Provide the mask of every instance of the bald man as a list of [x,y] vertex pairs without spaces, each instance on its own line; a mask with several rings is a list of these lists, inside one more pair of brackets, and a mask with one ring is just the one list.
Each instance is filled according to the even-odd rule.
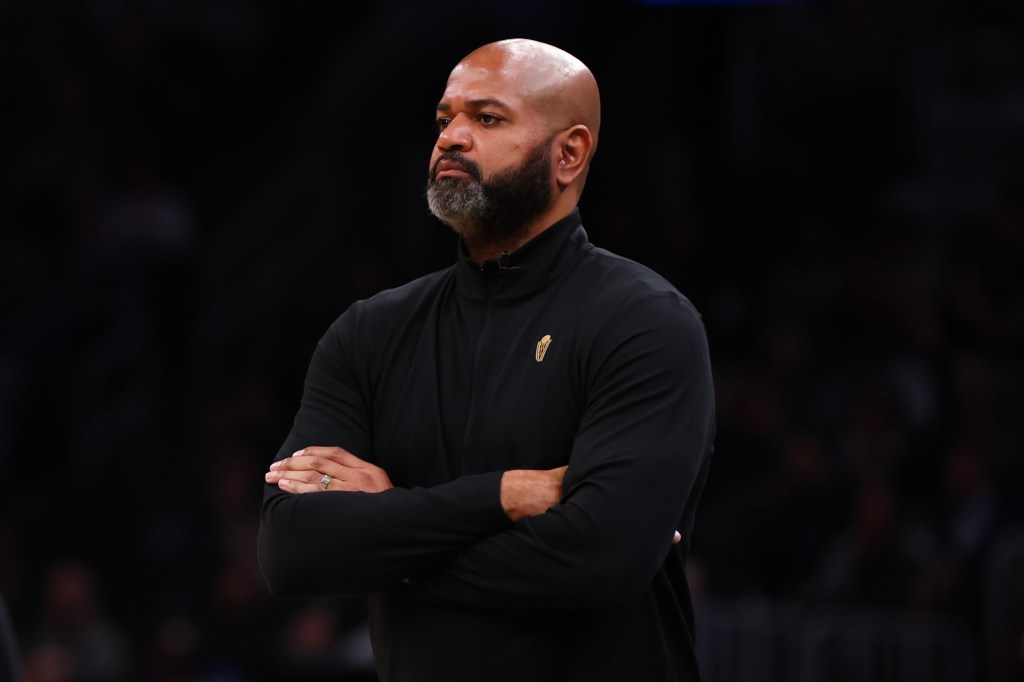
[[698,313],[686,298],[651,270],[591,245],[577,208],[597,144],[601,113],[597,85],[586,65],[560,49],[534,41],[508,40],[480,47],[454,67],[436,111],[438,136],[428,167],[427,199],[430,210],[460,236],[454,265],[353,305],[326,331],[312,358],[294,425],[267,474],[259,540],[259,562],[272,593],[282,597],[363,594],[370,596],[370,631],[379,677],[389,681],[697,681],[693,618],[685,567],[695,509],[705,481],[714,434],[714,400],[706,336]]

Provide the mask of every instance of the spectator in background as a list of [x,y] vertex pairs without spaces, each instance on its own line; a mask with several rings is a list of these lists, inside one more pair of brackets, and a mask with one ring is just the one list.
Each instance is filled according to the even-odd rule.
[[26,667],[30,680],[67,680],[77,682],[114,682],[127,679],[132,663],[124,633],[106,618],[99,607],[99,598],[92,569],[81,561],[67,560],[53,565],[44,577],[43,609],[38,621],[29,631],[25,639]]

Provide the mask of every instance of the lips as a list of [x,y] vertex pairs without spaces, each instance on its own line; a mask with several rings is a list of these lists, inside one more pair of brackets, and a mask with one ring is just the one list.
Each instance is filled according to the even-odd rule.
[[468,169],[461,163],[451,160],[440,160],[436,166],[435,178],[458,176],[466,176],[470,175]]
[[449,155],[441,156],[435,164],[431,174],[431,180],[436,181],[446,178],[470,178],[479,181],[479,169],[473,162],[455,153],[450,153]]

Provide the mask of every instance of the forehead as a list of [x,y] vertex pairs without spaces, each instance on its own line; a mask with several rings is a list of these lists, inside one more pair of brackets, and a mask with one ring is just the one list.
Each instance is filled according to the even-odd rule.
[[489,58],[473,59],[469,58],[457,65],[450,75],[439,108],[461,107],[474,102],[499,103],[510,110],[521,110],[527,107],[529,102],[521,75],[512,70],[504,60]]

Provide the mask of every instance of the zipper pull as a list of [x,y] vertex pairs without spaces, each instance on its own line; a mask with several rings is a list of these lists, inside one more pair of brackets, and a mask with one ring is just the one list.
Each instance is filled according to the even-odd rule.
[[498,269],[501,270],[512,271],[521,269],[518,266],[512,266],[508,265],[509,260],[511,256],[510,252],[504,251],[501,256],[498,260]]

